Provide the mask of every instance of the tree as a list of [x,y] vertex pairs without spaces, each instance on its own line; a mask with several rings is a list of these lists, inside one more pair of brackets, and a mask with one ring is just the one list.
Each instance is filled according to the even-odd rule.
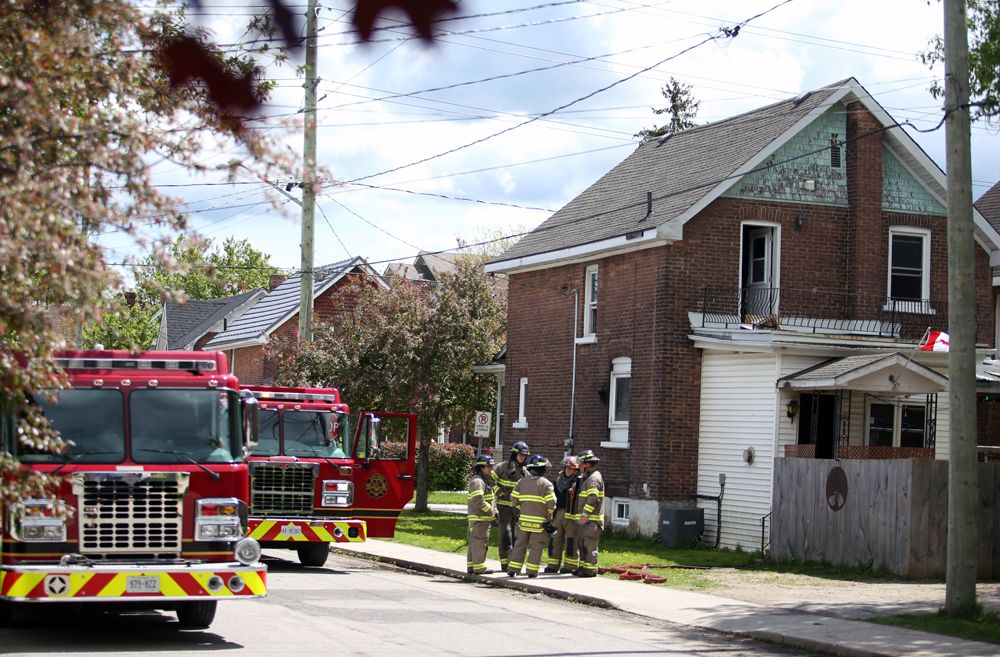
[[[995,0],[967,0],[967,15],[969,46],[969,82],[972,120],[994,117],[1000,112],[1000,3]],[[922,61],[932,67],[943,62],[945,58],[945,44],[942,36],[938,35],[931,39],[929,50],[920,54]],[[936,98],[945,98],[945,87],[943,82],[935,81],[930,90]]]
[[90,349],[100,345],[107,349],[127,349],[133,351],[150,349],[155,344],[158,332],[158,324],[156,320],[159,306],[141,305],[133,299],[131,304],[119,293],[112,302],[111,308],[105,311],[100,321],[83,327],[83,348]]
[[[226,136],[242,145],[263,175],[292,175],[294,170],[265,139],[217,110],[202,87],[194,83],[172,84],[157,55],[166,41],[184,31],[183,19],[176,14],[142,9],[128,0],[98,0],[53,4],[30,0],[0,9],[0,170],[0,413],[18,418],[14,439],[31,447],[60,451],[63,443],[27,400],[31,392],[59,387],[65,381],[50,357],[53,350],[66,343],[56,316],[66,316],[70,325],[95,320],[101,311],[102,290],[112,287],[116,279],[100,248],[87,235],[112,230],[136,237],[141,229],[173,231],[185,227],[174,201],[153,187],[149,162],[154,156],[196,171],[198,152],[207,135]],[[40,475],[24,478],[16,473],[17,463],[0,452],[0,496],[7,499],[29,492],[40,494],[49,481]],[[237,54],[223,54],[206,46],[219,70],[238,70],[258,81],[260,71],[252,61]],[[266,83],[254,85],[254,94],[266,94]],[[199,42],[204,36],[192,29],[189,38]]]
[[672,76],[661,90],[661,94],[667,102],[667,106],[660,108],[651,108],[655,115],[669,114],[669,120],[667,124],[660,126],[655,125],[651,128],[644,128],[633,136],[640,137],[643,142],[649,141],[696,126],[694,121],[701,101],[695,100],[692,92],[693,86],[684,84]]
[[491,381],[472,372],[471,365],[488,361],[504,343],[506,302],[494,292],[478,258],[459,258],[455,272],[442,275],[441,285],[432,291],[420,284],[400,280],[388,290],[364,284],[354,311],[337,319],[335,325],[319,325],[312,342],[282,342],[273,351],[279,362],[277,380],[286,385],[338,386],[353,407],[417,413],[420,440],[418,454],[416,509],[426,510],[430,440],[443,427],[471,427],[475,411],[492,403],[494,388]]

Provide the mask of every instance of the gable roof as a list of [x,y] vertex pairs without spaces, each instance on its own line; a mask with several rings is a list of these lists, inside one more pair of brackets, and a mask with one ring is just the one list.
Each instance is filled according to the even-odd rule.
[[850,389],[897,394],[925,394],[941,392],[947,388],[947,377],[922,364],[914,362],[911,358],[898,352],[885,354],[861,355],[830,360],[778,379],[777,387],[804,390],[843,390]]
[[[943,172],[855,79],[851,78],[766,107],[641,144],[629,156],[486,267],[489,272],[529,270],[594,258],[595,254],[605,255],[665,244],[682,238],[683,225],[742,178],[761,166],[769,156],[836,103],[859,101],[885,126],[891,126],[882,135],[887,147],[939,201],[944,202],[946,185]],[[991,254],[991,264],[1000,264],[1000,233],[976,212],[976,238]]]
[[245,293],[219,299],[203,300],[190,299],[182,303],[168,300],[165,304],[161,320],[162,332],[166,332],[164,348],[168,350],[184,350],[192,348],[195,342],[207,333],[218,322],[239,310],[245,303],[252,302],[267,292],[260,288]]
[[998,182],[985,193],[975,202],[974,206],[991,225],[1000,232],[1000,182]]
[[[297,272],[289,277],[230,325],[227,330],[218,334],[203,347],[207,349],[231,349],[255,345],[264,344],[270,335],[292,317],[298,315],[300,300],[301,272]],[[362,257],[349,259],[314,269],[313,299],[318,297],[355,268],[361,268],[373,278],[379,285],[386,286],[385,282],[380,275],[371,268]]]
[[397,277],[405,280],[429,283],[439,283],[442,275],[456,271],[456,261],[464,254],[453,252],[433,252],[421,251],[414,259],[413,263],[390,263],[385,270],[385,278]]

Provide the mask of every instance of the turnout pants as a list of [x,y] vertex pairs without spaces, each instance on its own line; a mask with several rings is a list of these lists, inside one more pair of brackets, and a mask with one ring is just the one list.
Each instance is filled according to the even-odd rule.
[[486,557],[489,537],[490,521],[469,521],[468,533],[467,569],[473,572],[482,572],[486,570]]
[[[519,573],[524,566],[529,576],[537,575],[541,565],[542,555],[548,541],[548,534],[543,531],[527,532],[518,528],[517,539],[513,549],[510,554],[510,560],[507,568],[508,572]],[[525,562],[526,552],[528,557]]]
[[498,527],[499,537],[498,542],[499,558],[502,569],[506,570],[509,562],[509,555],[514,543],[516,522],[515,521],[513,507],[501,504],[498,504]]
[[579,568],[591,573],[596,573],[598,569],[599,540],[602,532],[602,526],[597,523],[589,520],[585,525],[579,527],[579,539],[580,561]]
[[568,566],[572,557],[574,571],[578,560],[573,549],[575,541],[567,541],[570,528],[575,527],[575,522],[566,519],[566,509],[556,509],[552,522],[557,531],[550,535],[546,563],[549,568],[559,569],[564,563]]

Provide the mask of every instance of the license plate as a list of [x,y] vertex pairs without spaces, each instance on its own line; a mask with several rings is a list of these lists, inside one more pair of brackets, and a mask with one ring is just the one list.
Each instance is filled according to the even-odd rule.
[[297,525],[285,525],[281,527],[280,534],[283,536],[302,536],[302,528]]
[[147,594],[160,592],[160,579],[156,576],[127,576],[126,581],[126,593],[143,593]]

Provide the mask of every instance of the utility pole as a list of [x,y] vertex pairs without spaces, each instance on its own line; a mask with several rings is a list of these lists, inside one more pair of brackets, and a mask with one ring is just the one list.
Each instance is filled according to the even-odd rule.
[[314,250],[315,177],[316,167],[316,90],[318,82],[317,73],[317,0],[308,0],[306,20],[304,119],[303,172],[303,191],[301,221],[301,277],[299,323],[299,341],[311,341],[313,336],[313,304],[314,274],[313,270]]
[[971,188],[969,86],[969,68],[966,11],[966,0],[944,0],[944,19],[947,198],[948,210],[949,332],[951,341],[949,355],[949,480],[945,611],[952,614],[964,614],[974,610],[976,604],[977,540],[976,509],[978,498],[976,451],[975,345],[976,330],[975,309],[974,245]]

